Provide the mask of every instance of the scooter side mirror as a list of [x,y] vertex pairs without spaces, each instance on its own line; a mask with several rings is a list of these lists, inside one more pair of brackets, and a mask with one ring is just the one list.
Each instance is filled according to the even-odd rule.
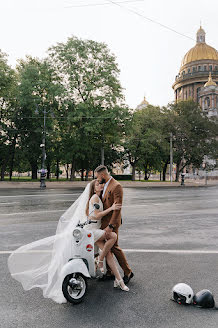
[[100,207],[100,205],[96,203],[94,203],[95,210],[96,208],[98,210]]

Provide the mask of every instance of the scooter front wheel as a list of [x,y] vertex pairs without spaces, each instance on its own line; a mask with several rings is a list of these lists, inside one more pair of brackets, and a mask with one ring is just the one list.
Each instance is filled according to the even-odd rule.
[[87,279],[80,273],[72,273],[74,274],[67,275],[64,280],[62,285],[62,289],[64,296],[70,303],[77,304],[81,302],[85,296],[85,295],[87,288]]

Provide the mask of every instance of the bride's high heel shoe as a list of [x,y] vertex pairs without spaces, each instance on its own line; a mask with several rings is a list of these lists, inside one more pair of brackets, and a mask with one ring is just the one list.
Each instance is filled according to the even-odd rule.
[[99,267],[99,263],[103,263],[104,262],[98,259],[97,262],[97,267],[100,271],[102,274],[103,276],[104,274],[104,267]]
[[[114,288],[118,288],[118,287],[122,290],[128,292],[129,290],[129,288],[124,284],[123,279],[119,280],[119,282],[116,278],[114,281]],[[122,285],[123,282],[123,287]]]

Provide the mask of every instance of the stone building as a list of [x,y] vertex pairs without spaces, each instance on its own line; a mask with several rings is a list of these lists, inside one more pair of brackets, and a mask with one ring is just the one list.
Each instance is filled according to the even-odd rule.
[[[183,58],[179,72],[175,79],[175,81],[172,86],[174,90],[175,94],[175,101],[182,100],[192,99],[199,103],[201,97],[201,104],[203,100],[202,92],[202,88],[206,87],[205,83],[209,82],[208,77],[210,74],[210,79],[216,84],[218,84],[218,53],[216,49],[210,46],[206,43],[205,36],[205,32],[201,26],[197,32],[196,39],[196,45],[187,52]],[[210,104],[212,105],[212,95]],[[213,84],[213,90],[216,85]],[[211,85],[209,86],[211,90]]]
[[217,116],[218,116],[218,85],[213,81],[212,77],[211,72],[210,72],[208,80],[205,84],[204,87],[202,87],[199,93],[199,103],[202,109],[207,115],[208,117]]
[[[173,87],[175,95],[175,101],[192,99],[198,103],[206,114],[210,117],[217,116],[218,114],[218,54],[217,50],[206,43],[205,32],[201,26],[196,35],[196,45],[187,52],[183,58],[179,72],[172,87]],[[206,156],[203,165],[209,164],[215,166],[217,160],[210,160]],[[213,173],[214,178],[218,178],[218,170],[214,170]],[[200,170],[199,173],[204,176],[206,173]]]

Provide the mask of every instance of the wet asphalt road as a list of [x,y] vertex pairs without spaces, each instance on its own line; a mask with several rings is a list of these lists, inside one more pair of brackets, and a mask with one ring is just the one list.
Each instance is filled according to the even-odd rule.
[[187,282],[196,292],[204,288],[210,289],[218,302],[218,186],[206,187],[148,188],[142,189],[132,188],[124,189],[123,223],[119,236],[120,244],[125,251],[129,262],[135,274],[129,285],[131,291],[127,293],[112,289],[112,282],[90,281],[88,294],[83,303],[75,306],[69,304],[59,305],[48,299],[42,297],[41,290],[35,289],[27,292],[23,291],[20,285],[10,277],[7,268],[7,252],[13,250],[22,245],[55,233],[57,222],[60,216],[81,193],[83,189],[48,189],[44,191],[29,189],[0,189],[0,266],[1,274],[0,297],[0,326],[9,328],[14,327],[46,327],[82,327],[86,328],[99,327],[142,327],[151,328],[200,327],[218,327],[218,311],[198,309],[191,306],[181,306],[170,301],[171,289],[177,282]]

